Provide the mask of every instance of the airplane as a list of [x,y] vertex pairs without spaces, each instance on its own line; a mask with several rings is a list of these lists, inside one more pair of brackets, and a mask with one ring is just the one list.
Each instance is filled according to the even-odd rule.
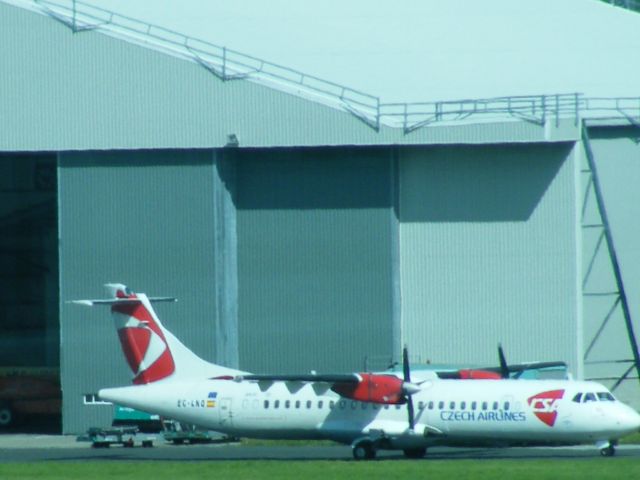
[[406,346],[403,352],[402,373],[370,373],[279,375],[255,374],[210,363],[197,356],[164,327],[152,307],[152,303],[176,301],[170,297],[152,297],[131,291],[123,284],[105,284],[110,298],[97,300],[77,300],[70,302],[88,306],[109,305],[114,318],[124,355],[133,373],[133,386],[101,389],[98,393],[101,400],[197,425],[237,437],[281,439],[328,439],[351,446],[354,459],[373,459],[380,449],[402,450],[407,458],[422,458],[432,446],[486,446],[490,447],[595,444],[603,456],[613,456],[619,438],[640,430],[640,414],[616,399],[604,386],[591,381],[439,378],[434,372],[421,372],[412,379]]

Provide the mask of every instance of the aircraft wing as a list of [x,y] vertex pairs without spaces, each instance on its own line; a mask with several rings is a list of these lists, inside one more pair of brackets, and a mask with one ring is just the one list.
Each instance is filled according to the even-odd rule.
[[[315,385],[320,384],[346,398],[362,401],[384,404],[405,404],[410,396],[420,390],[420,386],[404,380],[392,374],[355,373],[343,374],[312,374],[249,374],[236,376],[228,379],[238,382],[248,381],[271,384],[278,382],[293,384],[309,383]],[[270,389],[270,385],[264,387]]]
[[[500,378],[504,370],[504,367],[482,367],[478,368],[442,370],[435,371],[440,379],[457,379],[464,378],[473,379]],[[550,368],[567,368],[566,362],[560,361],[550,361],[546,362],[530,362],[518,364],[509,364],[506,368],[510,374],[515,374],[510,378],[518,378],[526,371]]]
[[[562,367],[567,368],[567,364],[562,361],[550,361],[546,362],[532,362],[517,364],[509,364],[507,368],[510,373],[521,373],[527,370],[534,370],[547,368]],[[498,373],[502,372],[501,371],[501,367],[490,367],[486,368],[482,368],[482,370],[490,371]]]
[[359,384],[362,380],[360,375],[353,373],[350,374],[302,374],[282,375],[260,374],[253,374],[243,375],[233,378],[237,381],[274,381],[293,382],[315,382],[335,384],[337,383],[346,384]]
[[[550,361],[548,362],[533,362],[518,364],[509,364],[508,368],[510,372],[521,372],[525,370],[530,370],[547,368],[562,367],[567,368],[567,363],[563,361]],[[496,367],[494,371],[500,371],[500,367]]]

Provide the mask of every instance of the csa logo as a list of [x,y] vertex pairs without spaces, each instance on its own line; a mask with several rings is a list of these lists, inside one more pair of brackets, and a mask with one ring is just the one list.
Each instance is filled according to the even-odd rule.
[[536,417],[538,418],[548,426],[553,427],[557,417],[557,412],[559,405],[559,400],[563,398],[564,390],[553,390],[540,393],[529,398],[528,403]]

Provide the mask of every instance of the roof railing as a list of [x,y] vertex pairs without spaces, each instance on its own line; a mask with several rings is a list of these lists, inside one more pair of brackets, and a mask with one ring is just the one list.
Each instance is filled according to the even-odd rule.
[[594,113],[601,117],[607,115],[626,118],[631,124],[640,126],[640,98],[587,98],[577,93],[527,96],[517,96],[432,102],[382,103],[379,97],[234,50],[120,14],[77,0],[23,0],[18,3],[32,6],[77,32],[99,29],[106,34],[138,44],[148,46],[197,63],[222,81],[248,80],[267,84],[279,90],[305,97],[345,110],[378,131],[383,124],[395,128],[402,128],[406,135],[427,126],[447,122],[459,122],[471,117],[488,120],[510,118],[527,121],[541,126],[552,120],[557,127],[562,119],[571,119],[578,125],[580,116]]

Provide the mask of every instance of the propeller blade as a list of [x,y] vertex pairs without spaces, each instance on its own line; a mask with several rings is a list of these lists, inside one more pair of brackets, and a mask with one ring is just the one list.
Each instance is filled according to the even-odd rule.
[[415,424],[415,420],[413,400],[411,395],[416,392],[412,392],[414,386],[415,385],[411,384],[410,367],[408,357],[408,350],[405,344],[403,351],[403,378],[404,376],[403,390],[407,405],[408,421],[410,430],[414,431]]
[[414,430],[415,425],[414,408],[412,397],[408,394],[407,399],[408,421],[410,430]]
[[506,379],[510,378],[509,368],[507,364],[503,349],[501,344],[499,342],[498,347],[498,353],[500,365],[500,372],[502,379]]
[[404,382],[407,383],[411,383],[410,373],[410,369],[408,357],[408,350],[406,346],[403,349],[403,372]]

